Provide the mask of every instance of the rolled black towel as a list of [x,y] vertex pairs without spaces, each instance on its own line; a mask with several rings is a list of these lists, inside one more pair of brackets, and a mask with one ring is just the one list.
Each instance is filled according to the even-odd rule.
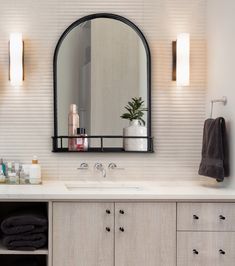
[[10,216],[2,221],[1,225],[1,229],[4,234],[8,235],[12,235],[30,232],[31,233],[42,233],[47,231],[48,225],[47,217],[40,214],[18,214]]
[[47,235],[42,233],[38,233],[40,234],[24,234],[12,235],[4,236],[2,240],[3,245],[8,249],[11,250],[21,250],[28,251],[26,250],[32,251],[41,248],[45,247],[47,243]]

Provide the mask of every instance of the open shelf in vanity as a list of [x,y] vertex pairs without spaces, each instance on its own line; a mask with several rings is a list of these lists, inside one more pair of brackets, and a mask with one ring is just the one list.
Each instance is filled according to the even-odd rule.
[[23,265],[28,262],[30,263],[25,265],[31,265],[44,266],[48,266],[49,264],[49,239],[49,206],[48,202],[34,202],[12,201],[0,201],[0,223],[7,217],[12,214],[19,213],[19,214],[24,213],[24,211],[29,209],[32,210],[40,211],[46,215],[48,219],[48,225],[47,236],[48,242],[46,246],[42,248],[30,251],[31,250],[10,250],[4,245],[2,240],[3,236],[2,229],[0,235],[0,256],[1,266],[10,266]]

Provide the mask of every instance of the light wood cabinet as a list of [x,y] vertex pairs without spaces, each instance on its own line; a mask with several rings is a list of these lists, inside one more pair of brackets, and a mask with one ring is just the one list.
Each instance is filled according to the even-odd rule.
[[235,265],[235,203],[193,203],[178,203],[177,206],[177,265],[182,266],[199,266],[203,265],[214,266],[231,266]]
[[235,261],[235,203],[200,203],[152,202],[54,202],[52,214],[53,226],[53,240],[52,244],[53,256],[53,266],[177,266],[233,266]]
[[53,203],[53,266],[113,266],[114,256],[114,203]]
[[176,265],[176,204],[172,203],[115,203],[115,215],[116,219],[115,226],[115,266],[172,266]]
[[176,265],[176,203],[94,203],[67,203],[59,202],[53,204],[53,266],[155,266],[172,266]]
[[177,214],[177,229],[185,231],[235,231],[235,203],[178,203]]
[[235,232],[178,232],[177,243],[178,264],[176,265],[183,266],[235,266]]

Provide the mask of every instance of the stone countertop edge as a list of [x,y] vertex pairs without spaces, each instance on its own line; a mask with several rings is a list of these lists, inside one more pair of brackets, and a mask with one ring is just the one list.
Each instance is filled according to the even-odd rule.
[[[125,200],[134,200],[149,201],[153,200],[160,201],[235,201],[235,188],[231,187],[221,187],[203,182],[188,182],[190,181],[182,182],[109,182],[65,181],[44,181],[42,185],[0,185],[0,201],[21,201],[25,200],[40,201],[57,201],[88,200],[98,201],[99,200],[108,200],[112,201]],[[68,185],[82,186],[82,191],[70,190],[65,186]],[[99,186],[105,186],[108,185],[109,187],[105,189],[99,188]],[[130,186],[138,187],[138,189],[129,189]],[[120,187],[116,190],[115,185]],[[95,191],[91,188],[95,186]],[[123,189],[119,188],[123,185]]]

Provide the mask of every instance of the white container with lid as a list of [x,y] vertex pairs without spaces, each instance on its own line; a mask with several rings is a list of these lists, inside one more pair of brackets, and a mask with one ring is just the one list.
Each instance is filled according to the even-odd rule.
[[38,160],[37,156],[33,156],[33,158],[32,163],[30,167],[29,180],[30,184],[41,184],[42,180],[41,175],[41,167],[39,163],[38,165]]

